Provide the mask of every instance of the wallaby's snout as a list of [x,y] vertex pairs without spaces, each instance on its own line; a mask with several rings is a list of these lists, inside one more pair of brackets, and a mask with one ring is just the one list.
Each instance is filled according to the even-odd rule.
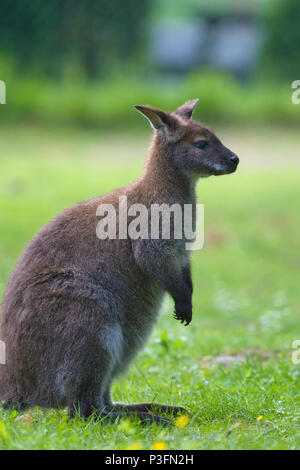
[[[229,149],[222,144],[221,143],[222,149],[221,153],[220,151],[220,156],[216,158],[215,168],[216,172],[213,174],[218,175],[229,174],[235,172],[239,163],[239,159],[237,155]],[[218,156],[218,151],[217,154]]]
[[233,169],[229,172],[231,173],[235,172],[239,163],[239,159],[237,155],[233,153],[232,153],[229,158],[229,166],[233,167],[231,168]]

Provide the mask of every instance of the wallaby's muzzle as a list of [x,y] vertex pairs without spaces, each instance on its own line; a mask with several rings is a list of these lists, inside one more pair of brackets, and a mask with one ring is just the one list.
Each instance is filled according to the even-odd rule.
[[220,175],[229,174],[235,172],[239,163],[239,159],[237,155],[230,150],[224,146],[223,145],[223,150],[221,158],[216,161],[214,166],[215,171],[214,175]]
[[232,153],[231,154],[228,159],[228,165],[230,170],[229,173],[231,173],[235,172],[239,163],[239,159],[236,154]]

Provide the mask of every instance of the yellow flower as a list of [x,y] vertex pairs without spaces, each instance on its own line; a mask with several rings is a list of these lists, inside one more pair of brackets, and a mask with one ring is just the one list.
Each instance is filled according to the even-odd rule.
[[155,450],[164,450],[168,447],[167,446],[166,442],[160,441],[162,442],[154,442],[152,445],[152,449]]
[[175,425],[180,428],[186,427],[188,424],[190,420],[189,416],[185,415],[182,415],[175,419]]
[[261,415],[256,418],[257,422],[258,421],[262,419],[264,417]]
[[141,448],[141,446],[139,442],[138,441],[134,441],[133,443],[125,448],[125,450],[140,450]]

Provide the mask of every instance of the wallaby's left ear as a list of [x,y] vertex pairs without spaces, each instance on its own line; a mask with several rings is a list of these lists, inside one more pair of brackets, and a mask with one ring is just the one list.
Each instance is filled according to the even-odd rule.
[[195,108],[199,101],[199,99],[194,99],[194,100],[186,102],[175,111],[175,115],[176,114],[185,118],[186,118],[190,119]]
[[173,140],[176,136],[177,130],[177,122],[175,118],[170,114],[158,109],[149,106],[145,106],[135,105],[135,108],[145,116],[148,120],[153,128],[164,134],[169,140]]

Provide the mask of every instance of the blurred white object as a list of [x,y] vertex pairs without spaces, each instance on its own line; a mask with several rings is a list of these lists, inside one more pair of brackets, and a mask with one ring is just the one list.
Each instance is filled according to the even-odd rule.
[[255,65],[261,46],[263,38],[263,33],[258,24],[250,21],[236,20],[223,20],[220,24],[216,25],[214,32],[214,36],[210,50],[209,59],[210,57],[210,64],[216,68],[228,70],[240,75],[247,74]]
[[175,20],[161,21],[155,24],[151,32],[150,45],[150,52],[156,63],[160,66],[167,68],[183,69],[184,70],[196,65],[204,59],[203,55],[207,32],[205,21],[199,20]]
[[249,17],[222,16],[217,18],[177,19],[169,19],[156,22],[152,28],[150,36],[150,52],[157,66],[167,71],[187,71],[196,66],[207,65],[216,69],[229,71],[242,78],[250,74],[255,66],[261,49],[264,37],[264,32],[262,27],[255,18]]

